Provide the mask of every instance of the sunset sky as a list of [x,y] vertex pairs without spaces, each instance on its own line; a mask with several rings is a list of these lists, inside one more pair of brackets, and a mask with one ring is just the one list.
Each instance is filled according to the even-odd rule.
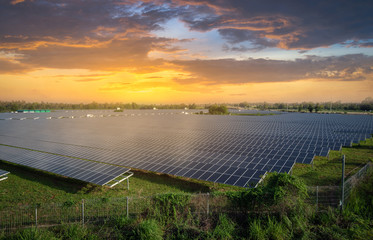
[[0,100],[15,100],[76,103],[93,101],[100,102],[174,103],[269,102],[335,101],[350,102],[360,102],[367,97],[373,97],[373,2],[369,0],[295,0],[291,1],[267,0],[162,0],[148,1],[116,0],[94,0],[90,1],[74,0],[51,1],[47,0],[0,0]]

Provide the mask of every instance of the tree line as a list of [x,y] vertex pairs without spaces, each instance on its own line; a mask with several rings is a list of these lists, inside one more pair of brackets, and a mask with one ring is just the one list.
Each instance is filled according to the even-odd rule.
[[24,109],[33,110],[42,109],[65,110],[96,109],[115,109],[119,108],[124,109],[151,109],[155,108],[160,109],[186,109],[184,108],[192,109],[196,109],[198,105],[194,104],[167,104],[163,105],[149,104],[138,104],[133,102],[131,103],[99,103],[95,102],[74,104],[68,103],[60,103],[38,102],[14,101],[0,101],[0,112],[4,112],[15,111]]
[[317,103],[313,102],[289,103],[266,103],[268,102],[260,103],[254,103],[242,102],[238,104],[233,104],[234,107],[247,108],[254,108],[262,110],[272,110],[276,109],[294,111],[300,111],[298,112],[304,111],[317,112],[325,110],[340,111],[369,111],[373,110],[373,97],[366,97],[362,102],[358,103],[342,103],[341,101],[331,102],[321,102]]
[[[75,104],[71,103],[61,103],[39,102],[13,101],[0,101],[0,112],[4,112],[15,111],[25,109],[33,110],[40,109],[65,110],[94,109],[115,109],[119,108],[124,109],[151,109],[155,108],[160,109],[203,109],[201,108],[207,109],[212,106],[213,109],[219,105],[204,104],[198,105],[194,104],[165,104],[161,105],[153,104],[138,104],[134,102],[130,103],[99,103],[95,102],[87,103],[79,103]],[[301,112],[304,111],[317,112],[325,110],[340,111],[369,111],[373,110],[373,97],[368,97],[359,103],[342,103],[341,101],[331,102],[322,102],[316,103],[312,102],[290,103],[252,103],[244,102],[233,104],[225,104],[223,106],[245,108],[252,108],[262,110],[282,110],[297,111]]]

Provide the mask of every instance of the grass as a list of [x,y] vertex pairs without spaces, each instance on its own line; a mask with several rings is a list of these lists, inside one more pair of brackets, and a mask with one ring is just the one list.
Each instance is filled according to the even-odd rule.
[[339,185],[341,183],[342,165],[342,156],[345,155],[345,174],[346,178],[354,174],[369,161],[373,161],[373,138],[368,139],[357,144],[354,143],[352,147],[343,147],[341,151],[330,151],[329,157],[321,157],[319,156],[315,157],[313,166],[308,164],[295,164],[293,170],[293,174],[299,177],[309,186]]
[[8,179],[0,182],[0,210],[12,207],[18,205],[29,205],[55,202],[78,201],[82,199],[97,198],[123,197],[130,196],[149,196],[164,193],[193,193],[219,191],[239,190],[243,188],[197,180],[178,177],[174,177],[164,174],[157,174],[157,173],[132,170],[135,174],[130,179],[130,190],[127,190],[127,185],[126,180],[112,188],[104,186],[100,186],[44,172],[2,161],[0,161],[0,169],[9,171]]

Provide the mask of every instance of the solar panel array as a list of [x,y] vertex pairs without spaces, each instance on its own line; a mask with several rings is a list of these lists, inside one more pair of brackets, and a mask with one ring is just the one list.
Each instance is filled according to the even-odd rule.
[[104,185],[121,175],[129,171],[129,169],[113,166],[106,164],[99,163],[66,157],[48,153],[0,145],[0,159],[21,165],[45,171],[80,180],[93,183],[100,185]]
[[36,121],[0,121],[0,143],[64,155],[135,168],[239,186],[256,185],[267,171],[289,172],[295,163],[311,163],[316,155],[326,156],[330,150],[340,150],[342,146],[348,146],[352,143],[368,138],[373,131],[373,116],[365,115],[309,114],[292,113],[269,116],[221,116],[181,114],[181,111],[127,111],[116,114],[106,111],[89,111],[91,117],[77,118],[65,117],[76,112],[56,113],[66,115],[62,119],[56,118],[52,121],[42,117]]

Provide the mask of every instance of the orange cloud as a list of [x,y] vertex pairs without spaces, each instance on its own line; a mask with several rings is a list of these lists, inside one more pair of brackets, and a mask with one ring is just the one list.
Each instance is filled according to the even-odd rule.
[[11,3],[12,5],[16,5],[16,4],[24,2],[26,0],[12,0]]

